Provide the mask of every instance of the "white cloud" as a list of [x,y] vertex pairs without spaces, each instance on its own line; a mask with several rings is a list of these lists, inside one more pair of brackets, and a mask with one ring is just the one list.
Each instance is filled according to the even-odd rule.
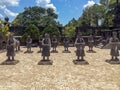
[[15,17],[19,14],[17,13],[15,13],[6,8],[4,8],[4,12],[5,14],[10,16]]
[[3,16],[4,15],[0,14],[0,18],[3,18]]
[[6,7],[9,6],[14,6],[12,7],[17,6],[19,6],[19,1],[21,0],[0,0],[0,8],[4,13],[5,14],[8,16],[16,17],[18,14],[19,13],[15,13],[11,11]]
[[87,4],[84,5],[84,8],[88,8],[94,5],[96,3],[92,0],[89,0]]
[[0,0],[0,5],[13,6],[18,6],[19,5],[19,1],[21,0]]
[[3,10],[4,13],[9,16],[15,17],[19,14],[17,13],[15,13],[11,11],[8,9],[7,8],[5,5],[3,6],[0,5],[0,9]]
[[37,5],[38,5],[45,8],[53,8],[56,12],[56,8],[52,2],[51,4],[51,0],[36,0]]

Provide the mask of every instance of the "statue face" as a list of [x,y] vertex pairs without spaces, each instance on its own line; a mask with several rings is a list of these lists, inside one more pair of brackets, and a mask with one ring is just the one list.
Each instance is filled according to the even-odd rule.
[[9,36],[9,39],[12,39],[13,37],[13,35],[11,33]]
[[116,36],[116,35],[114,35],[113,37],[115,40]]
[[115,32],[113,32],[113,38],[116,38],[117,37],[117,33]]
[[54,38],[56,38],[55,34],[53,37]]
[[30,38],[30,36],[27,37]]
[[45,36],[45,38],[49,38],[49,34],[46,33]]
[[80,34],[79,33],[78,38],[82,38],[82,35]]
[[92,37],[92,35],[89,36]]

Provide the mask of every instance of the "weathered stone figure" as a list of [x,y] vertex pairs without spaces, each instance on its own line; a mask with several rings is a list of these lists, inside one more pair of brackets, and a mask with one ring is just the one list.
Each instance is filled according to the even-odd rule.
[[42,42],[43,38],[42,35],[40,35],[39,40],[39,45],[40,51],[41,53],[42,46]]
[[88,38],[88,41],[89,51],[93,51],[94,41],[94,40],[92,35],[91,34]]
[[[78,37],[76,38],[75,45],[77,49],[76,53],[77,59],[78,60],[84,60],[84,58],[83,58],[85,55],[84,49],[85,45],[84,39],[83,39],[81,34],[78,34]],[[81,58],[82,59],[79,58],[80,56]]]
[[0,49],[2,49],[3,37],[3,35],[1,31],[0,33]]
[[14,59],[15,54],[14,47],[14,41],[13,36],[14,35],[10,34],[8,39],[7,42],[7,56],[9,61],[11,56],[13,61]]
[[118,49],[119,51],[118,47],[119,43],[119,39],[117,38],[117,34],[118,33],[114,32],[113,33],[112,39],[111,37],[109,42],[111,46],[111,49],[110,54],[112,58],[112,60],[118,60],[117,56],[118,57],[119,56],[119,52]]
[[50,39],[49,34],[46,33],[45,36],[42,41],[42,53],[43,59],[44,61],[46,56],[48,61],[49,59],[50,53],[51,43]]
[[53,51],[56,51],[56,49],[58,41],[56,35],[53,35],[53,37],[51,41],[52,43]]
[[14,38],[14,43],[15,41],[14,45],[15,44],[16,51],[20,51],[20,41]]
[[32,40],[30,36],[28,36],[26,40],[27,47],[27,51],[30,52],[31,52],[31,48]]
[[119,30],[118,34],[119,42],[120,40],[120,32]]
[[69,45],[69,38],[66,36],[65,35],[63,42],[65,52],[66,51],[68,51]]

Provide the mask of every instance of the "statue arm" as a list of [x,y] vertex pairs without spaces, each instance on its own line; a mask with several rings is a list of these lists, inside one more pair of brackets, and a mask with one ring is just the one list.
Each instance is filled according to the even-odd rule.
[[109,41],[110,45],[112,42],[112,38],[110,38]]
[[77,41],[78,39],[75,40],[75,45],[77,45]]
[[28,39],[26,39],[26,43],[28,43]]
[[32,39],[30,39],[30,43],[32,43]]
[[58,41],[56,37],[55,41],[57,44]]
[[51,48],[51,40],[49,38],[49,45]]
[[44,39],[42,39],[42,45],[44,45]]

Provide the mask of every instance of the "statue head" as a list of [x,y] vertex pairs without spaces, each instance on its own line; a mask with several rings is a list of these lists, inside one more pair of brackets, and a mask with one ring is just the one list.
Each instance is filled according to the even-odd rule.
[[49,34],[47,33],[45,33],[45,38],[49,38]]
[[26,36],[29,38],[30,38],[30,35]]
[[77,36],[77,38],[81,38],[82,37],[82,33],[79,32]]
[[12,40],[13,38],[13,34],[11,32],[9,35],[9,39]]
[[113,32],[112,34],[114,39],[115,38],[117,37],[117,32]]
[[53,35],[53,38],[56,38],[56,35]]
[[92,35],[91,33],[90,37],[94,36]]
[[42,39],[43,36],[41,35],[40,34],[39,39]]

